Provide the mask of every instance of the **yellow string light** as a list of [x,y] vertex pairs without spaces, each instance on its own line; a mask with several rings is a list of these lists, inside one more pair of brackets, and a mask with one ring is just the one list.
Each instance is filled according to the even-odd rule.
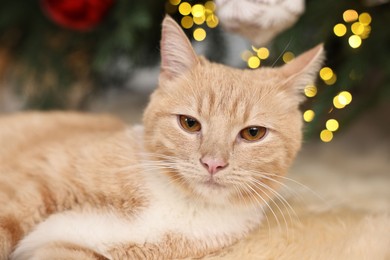
[[194,39],[197,41],[203,41],[206,37],[206,31],[202,28],[198,28],[194,30],[193,35]]
[[198,25],[200,25],[204,23],[206,19],[207,18],[203,15],[204,16],[196,17],[194,15],[193,20],[193,22]]
[[180,4],[179,7],[179,13],[183,15],[188,15],[190,14],[192,9],[191,6],[188,2],[184,2]]
[[362,39],[357,35],[353,35],[349,37],[348,41],[349,45],[353,48],[357,48],[360,47],[362,43]]
[[308,97],[312,97],[316,96],[317,92],[317,87],[313,85],[307,85],[304,90],[305,95]]
[[347,29],[345,25],[340,23],[338,24],[336,24],[333,29],[335,35],[339,37],[341,37],[345,35],[347,31]]
[[346,91],[343,91],[338,94],[339,98],[344,105],[348,105],[350,104],[352,100],[352,96],[350,92]]
[[250,68],[254,69],[259,67],[260,65],[260,59],[256,56],[252,56],[248,59],[247,63],[249,68]]
[[334,85],[336,83],[337,79],[337,77],[335,73],[333,73],[331,78],[328,80],[324,80],[325,84],[331,86],[329,85]]
[[289,52],[285,52],[282,57],[282,58],[285,63],[289,63],[291,61],[295,58],[295,55],[291,52],[287,51]]
[[184,16],[181,20],[181,24],[183,28],[188,29],[192,27],[194,23],[192,17],[188,16]]
[[257,55],[259,58],[264,60],[268,58],[269,56],[269,50],[267,48],[263,47],[257,50]]
[[210,12],[211,13],[215,11],[216,6],[214,2],[212,1],[208,1],[204,4],[206,11],[206,12]]
[[362,23],[358,22],[356,22],[351,25],[351,29],[352,33],[354,33],[356,35],[361,35],[364,31],[364,27],[365,27]]
[[219,24],[219,20],[217,16],[213,14],[209,14],[211,15],[208,15],[206,19],[206,23],[209,28],[214,28]]
[[358,14],[355,10],[351,9],[347,10],[343,13],[343,20],[346,22],[352,22],[357,20],[358,18]]
[[326,81],[331,79],[334,74],[332,69],[328,67],[324,67],[320,70],[319,74],[322,80]]
[[197,17],[197,18],[201,17],[205,15],[205,7],[203,5],[199,4],[194,4],[196,5],[192,6],[191,12],[194,18]]
[[359,16],[359,22],[365,26],[369,25],[371,23],[372,19],[370,14],[368,13],[361,13]]
[[330,142],[333,138],[333,133],[330,131],[326,129],[324,130],[322,130],[320,134],[320,139],[324,142]]
[[328,121],[327,119],[326,126],[327,130],[331,131],[332,132],[337,131],[339,127],[339,124],[337,120],[333,119],[329,119]]
[[315,115],[315,112],[312,110],[308,110],[303,113],[303,118],[305,122],[310,122],[314,119]]
[[345,103],[344,105],[343,102],[342,98],[340,103],[340,99],[339,95],[338,95],[334,97],[333,100],[333,104],[335,108],[340,109],[344,108],[345,107]]

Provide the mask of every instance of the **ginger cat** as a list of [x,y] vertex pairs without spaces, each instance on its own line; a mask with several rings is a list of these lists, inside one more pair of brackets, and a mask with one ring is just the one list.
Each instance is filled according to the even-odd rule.
[[298,107],[302,98],[301,91],[304,86],[314,81],[323,60],[323,47],[319,45],[280,68],[262,68],[258,70],[240,70],[213,63],[196,55],[181,28],[167,16],[163,22],[161,46],[161,71],[158,88],[153,94],[144,114],[143,126],[129,127],[114,117],[57,112],[47,113],[24,113],[0,117],[0,259],[173,259],[189,257],[201,257],[230,245],[242,238],[261,224],[263,213],[280,183],[278,176],[284,176],[301,145],[301,114]]

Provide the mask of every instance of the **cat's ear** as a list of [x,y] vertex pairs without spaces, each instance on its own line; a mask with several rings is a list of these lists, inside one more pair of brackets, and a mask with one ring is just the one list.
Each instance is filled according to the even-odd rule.
[[284,83],[284,87],[295,92],[299,102],[300,102],[304,99],[302,92],[305,86],[309,85],[314,83],[317,77],[319,71],[323,63],[325,58],[325,54],[323,44],[320,44],[315,47],[307,51],[283,66],[281,68],[282,73],[286,79]]
[[161,72],[160,76],[164,79],[172,79],[184,73],[190,69],[199,62],[198,58],[195,52],[192,47],[190,42],[187,37],[179,26],[170,16],[166,16],[163,21],[162,26],[161,51]]

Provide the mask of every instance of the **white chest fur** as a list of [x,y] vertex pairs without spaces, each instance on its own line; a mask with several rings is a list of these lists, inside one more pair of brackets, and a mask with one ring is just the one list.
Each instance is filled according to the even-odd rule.
[[166,234],[171,232],[183,235],[191,239],[201,239],[215,246],[221,242],[221,238],[226,236],[233,237],[243,236],[249,230],[259,223],[262,217],[258,210],[250,209],[239,209],[232,207],[213,207],[197,204],[192,204],[190,200],[186,199],[172,187],[162,186],[158,177],[147,181],[147,185],[151,191],[151,204],[144,212],[129,221],[113,213],[79,212],[64,212],[53,215],[43,222],[32,232],[20,242],[11,259],[29,259],[32,252],[36,249],[50,242],[57,241],[71,242],[94,250],[109,257],[106,253],[109,248],[119,243],[137,243],[142,244],[146,242],[153,243],[157,242]]

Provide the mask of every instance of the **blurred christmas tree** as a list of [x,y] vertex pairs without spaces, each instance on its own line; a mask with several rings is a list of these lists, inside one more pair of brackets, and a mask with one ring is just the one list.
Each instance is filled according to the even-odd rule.
[[[101,88],[122,86],[136,67],[152,65],[159,61],[158,49],[160,34],[160,22],[166,12],[172,15],[182,26],[191,38],[207,46],[206,56],[216,61],[222,61],[227,50],[213,1],[177,0],[161,1],[149,0],[139,1],[117,0],[36,0],[25,1],[3,0],[0,4],[0,73],[1,85],[8,84],[25,99],[26,108],[81,108],[89,94]],[[325,42],[328,59],[325,67],[320,74],[321,79],[316,86],[308,86],[304,92],[310,98],[303,108],[305,112],[305,121],[310,122],[307,132],[308,136],[322,132],[322,140],[329,141],[340,125],[345,125],[372,107],[388,99],[390,95],[390,31],[387,27],[390,22],[390,6],[387,0],[332,0],[328,1],[308,0],[305,12],[294,26],[283,32],[269,46],[255,46],[243,51],[242,67],[254,68],[288,62],[291,58],[321,42]]]
[[151,0],[137,1],[117,0],[39,0],[25,1],[3,0],[0,4],[0,59],[4,65],[0,69],[0,76],[5,77],[12,82],[13,87],[23,94],[28,108],[76,108],[81,106],[90,92],[100,87],[121,85],[123,80],[128,77],[134,64],[144,64],[156,62],[158,57],[158,46],[160,31],[160,22],[164,14],[164,3]]

